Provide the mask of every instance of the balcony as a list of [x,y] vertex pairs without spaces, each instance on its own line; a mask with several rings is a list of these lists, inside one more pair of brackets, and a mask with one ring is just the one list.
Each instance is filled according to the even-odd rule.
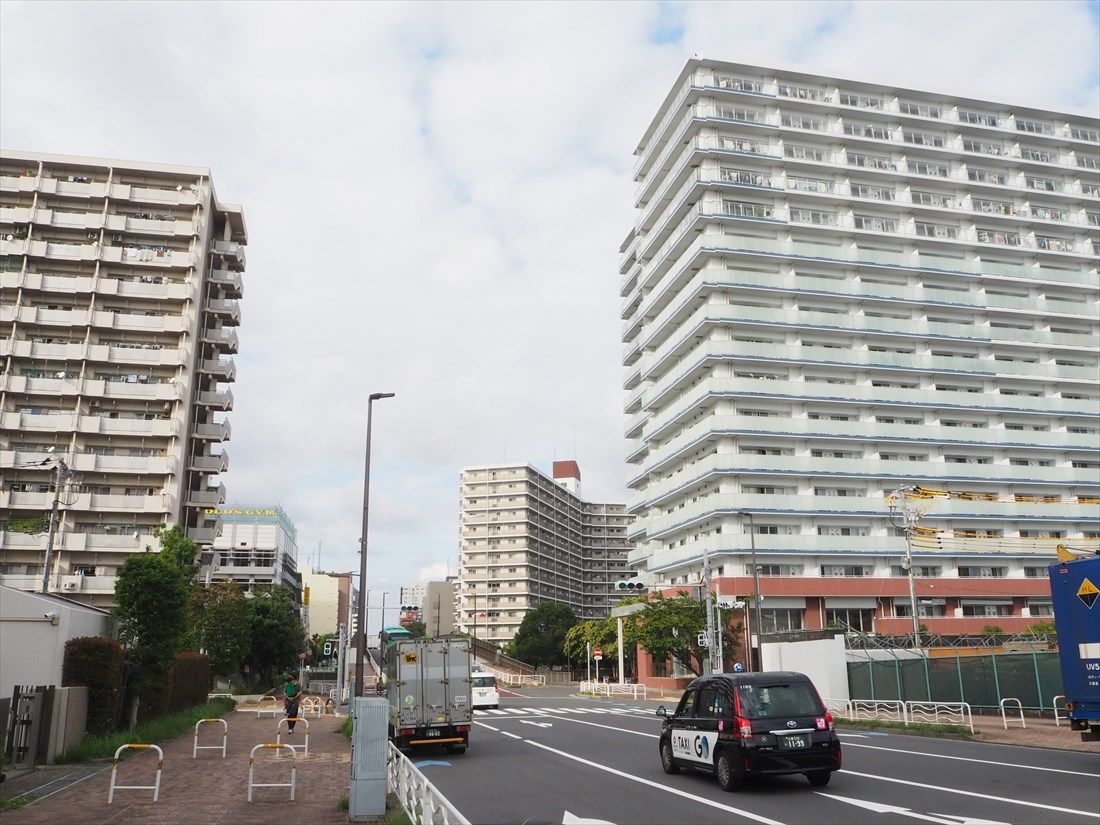
[[222,382],[231,382],[235,381],[235,365],[232,359],[207,359],[200,361],[198,369],[200,373],[214,376],[218,380]]
[[208,278],[211,283],[219,286],[229,298],[239,299],[243,297],[243,284],[242,277],[240,273],[225,269],[212,269],[209,273]]
[[222,324],[235,326],[240,324],[240,308],[237,300],[227,299],[218,299],[208,298],[204,304],[204,308],[218,318]]
[[223,422],[207,423],[197,423],[193,425],[193,435],[196,439],[204,441],[221,442],[229,440],[231,435],[231,430],[228,420]]
[[[203,545],[211,545],[217,539],[221,529],[219,525],[218,527],[191,527],[187,529],[187,537],[198,544]],[[225,572],[224,567],[219,567],[217,572]]]
[[245,268],[245,254],[243,245],[234,241],[220,240],[214,240],[211,246],[213,252],[218,255],[223,256],[232,270],[241,271]]
[[206,508],[215,507],[224,502],[226,493],[224,485],[219,485],[216,487],[212,487],[201,490],[188,490],[185,495],[185,502],[186,506]]
[[228,471],[228,455],[224,451],[219,453],[192,456],[188,463],[189,469],[202,473],[215,474],[219,474]]
[[238,352],[239,340],[236,331],[231,328],[224,327],[216,329],[207,327],[203,330],[202,337],[202,342],[212,344],[223,351],[234,354]]
[[228,411],[232,409],[233,405],[233,398],[232,394],[229,390],[219,391],[210,390],[199,392],[196,400],[198,405],[208,407],[215,410],[222,411]]

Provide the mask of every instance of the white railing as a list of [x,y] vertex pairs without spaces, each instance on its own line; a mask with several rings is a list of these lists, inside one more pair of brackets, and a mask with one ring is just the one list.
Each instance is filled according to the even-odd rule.
[[854,720],[859,719],[866,719],[882,721],[893,721],[908,724],[905,702],[893,700],[851,700],[850,705],[850,718]]
[[905,703],[908,720],[906,724],[915,723],[956,724],[969,727],[971,734],[975,732],[971,708],[968,702],[935,702],[909,701]]
[[591,681],[581,681],[580,686],[580,693],[586,693],[604,697],[621,696],[629,696],[635,700],[647,698],[647,690],[645,685],[639,684],[632,684],[606,683]]
[[430,782],[420,770],[390,742],[388,746],[387,775],[389,790],[397,796],[403,809],[411,821],[420,825],[472,825]]
[[520,686],[541,687],[545,686],[545,676],[540,674],[517,674],[505,673],[497,676],[497,679],[505,684],[515,686]]
[[1022,702],[1016,698],[1008,697],[1000,700],[1000,707],[1004,729],[1008,730],[1008,718],[1006,708],[1006,703],[1015,703],[1017,707],[1019,715],[1019,720],[1022,728],[1026,728],[1026,723],[1023,710]]
[[1058,710],[1058,703],[1060,699],[1063,705],[1063,709],[1065,709],[1065,705],[1066,699],[1065,695],[1060,694],[1054,696],[1052,699],[1052,706],[1054,714],[1054,719],[1056,723],[1056,726],[1060,727],[1061,717]]
[[848,718],[852,718],[852,713],[851,702],[847,700],[840,700],[824,699],[824,704],[827,712],[831,712],[836,716],[840,716]]

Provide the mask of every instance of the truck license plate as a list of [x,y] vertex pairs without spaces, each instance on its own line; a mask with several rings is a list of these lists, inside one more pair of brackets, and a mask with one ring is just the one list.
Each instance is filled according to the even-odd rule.
[[441,729],[429,729],[424,733],[428,737],[441,737]]

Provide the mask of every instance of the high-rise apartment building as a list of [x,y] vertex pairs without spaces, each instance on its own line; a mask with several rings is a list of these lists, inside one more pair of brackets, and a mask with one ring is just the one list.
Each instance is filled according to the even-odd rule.
[[625,533],[632,520],[624,505],[587,503],[580,496],[580,470],[575,461],[554,461],[553,479],[527,464],[486,465],[464,469],[461,477],[460,566],[458,585],[459,629],[499,645],[512,639],[527,613],[545,600],[566,603],[581,619],[602,618],[619,598],[614,581],[634,576],[626,568],[627,541]]
[[633,541],[630,563],[660,588],[698,581],[705,547],[728,595],[753,593],[750,538],[755,538],[762,592],[762,631],[840,624],[878,633],[906,633],[911,627],[903,538],[887,519],[886,494],[907,484],[944,490],[920,524],[915,565],[921,620],[934,632],[975,632],[988,625],[1017,631],[1052,615],[1045,567],[1059,543],[1096,548],[1100,534],[1100,432],[1098,256],[1100,243],[1100,125],[1093,117],[733,63],[689,60],[637,147],[637,220],[622,246],[623,338]]
[[302,580],[297,565],[296,528],[285,511],[278,505],[245,507],[209,508],[204,513],[209,518],[218,518],[222,524],[221,534],[214,540],[210,562],[199,573],[208,581],[236,581],[245,591],[249,591],[256,585],[283,585],[294,591],[297,600],[301,601]]
[[203,512],[224,502],[224,488],[213,478],[227,469],[227,455],[216,448],[231,435],[225,416],[234,399],[225,384],[234,380],[234,364],[225,356],[235,353],[247,235],[241,207],[218,201],[208,169],[4,150],[0,155],[0,291],[0,583],[24,589],[36,588],[43,575],[48,521],[59,477],[57,532],[48,577],[50,589],[102,606],[113,602],[116,573],[128,555],[158,544],[152,533],[162,525],[180,524],[200,544],[211,545],[220,526]]

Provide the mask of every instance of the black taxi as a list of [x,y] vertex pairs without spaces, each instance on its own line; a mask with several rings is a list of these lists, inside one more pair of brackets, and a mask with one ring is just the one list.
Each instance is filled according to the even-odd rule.
[[661,705],[656,714],[664,718],[658,749],[663,770],[671,775],[688,766],[712,771],[725,791],[737,790],[749,775],[804,774],[812,786],[827,786],[833,772],[842,767],[841,743],[835,732],[833,720],[808,676],[793,672],[719,674],[697,678],[689,685],[672,715]]

